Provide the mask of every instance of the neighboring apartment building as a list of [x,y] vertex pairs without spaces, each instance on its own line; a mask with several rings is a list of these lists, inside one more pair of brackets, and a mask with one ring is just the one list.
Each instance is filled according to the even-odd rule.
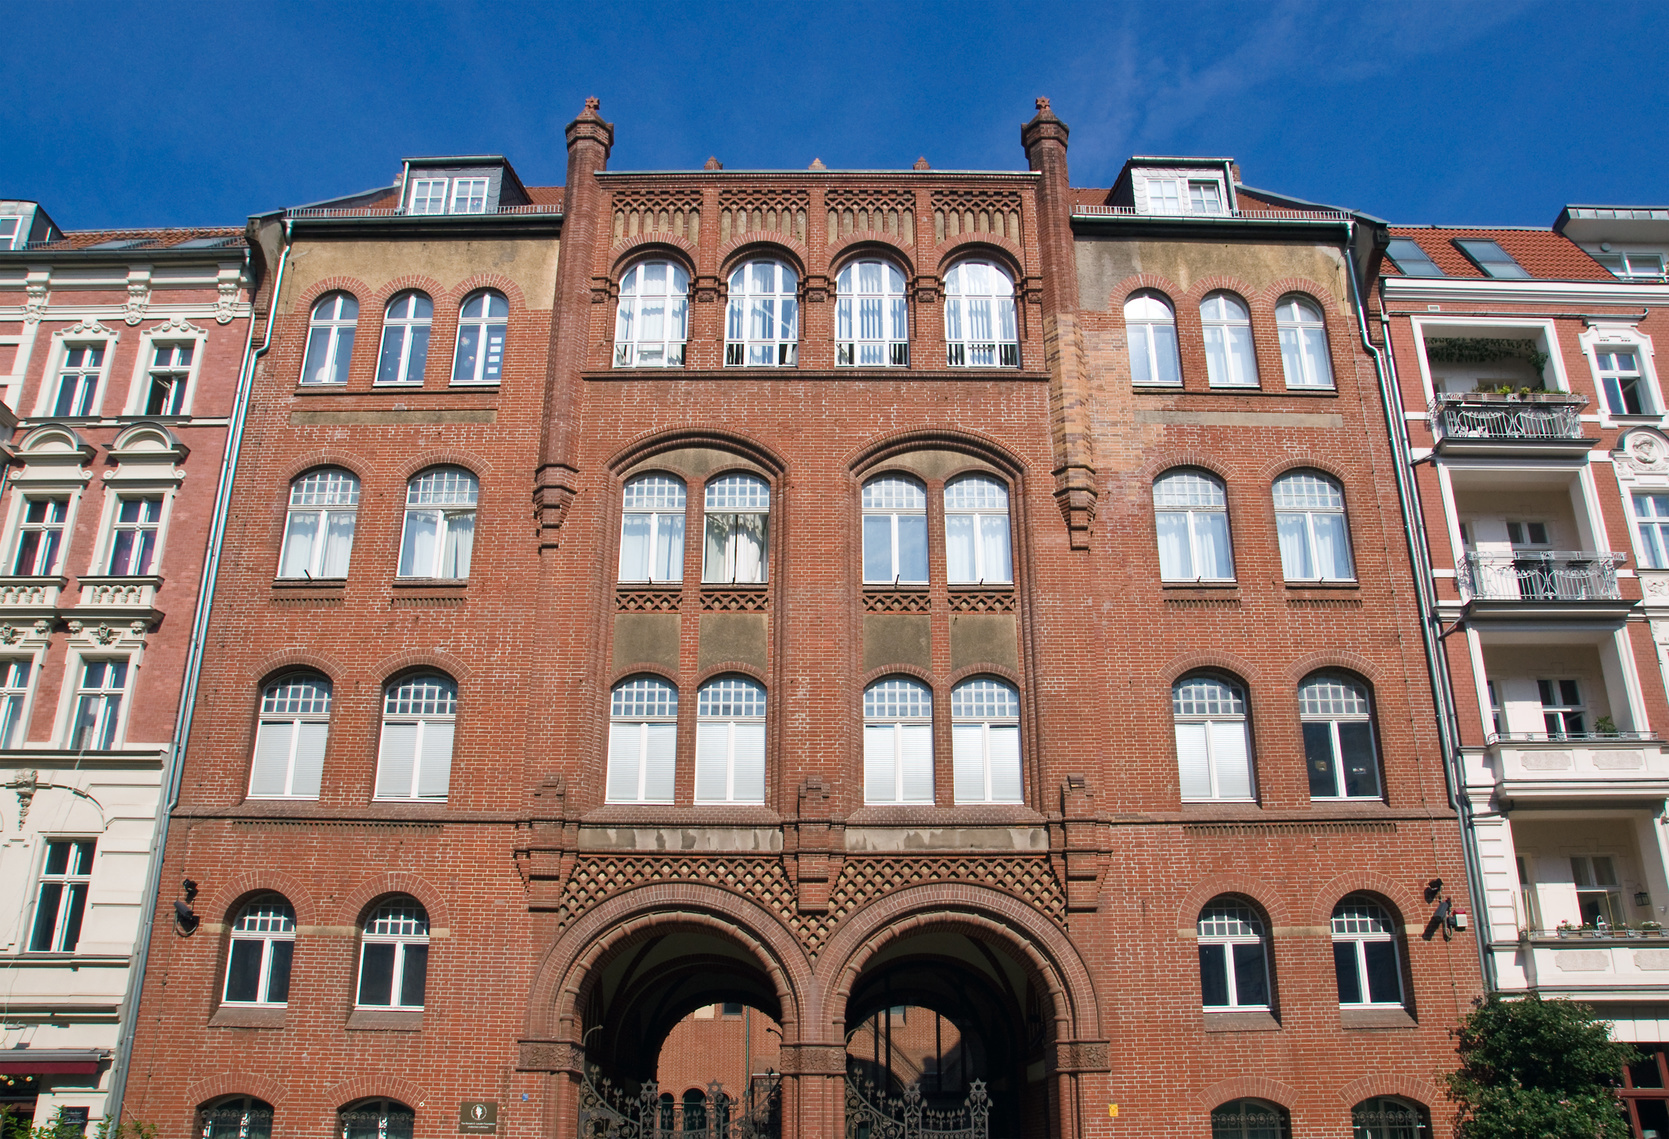
[[1661,1061],[1669,1036],[1669,812],[1665,649],[1669,642],[1669,440],[1654,347],[1669,331],[1663,264],[1669,249],[1669,211],[1568,207],[1552,229],[1393,227],[1376,298],[1376,339],[1388,339],[1424,515],[1435,611],[1442,629],[1470,822],[1485,888],[1477,930],[1499,989],[1583,999],[1648,1056],[1630,1071],[1625,1093],[1638,1136],[1669,1136],[1669,1091]]
[[246,244],[239,228],[61,232],[33,201],[0,201],[0,365],[7,462],[0,511],[0,1004],[0,1074],[10,1078],[0,1104],[37,1121],[102,1119],[146,905],[156,890],[150,872],[228,429],[249,330]]
[[[249,415],[193,731],[174,814],[125,1107],[132,1116],[203,1136],[646,1135],[680,1112],[737,1129],[745,1112],[689,1101],[662,1044],[734,1049],[735,1026],[771,1037],[770,1128],[818,1139],[881,1129],[920,1106],[983,1119],[991,1136],[1367,1134],[1412,1139],[1445,1124],[1449,1029],[1481,987],[1475,943],[1432,919],[1442,899],[1468,901],[1378,376],[1357,321],[1355,272],[1379,230],[1372,220],[1247,189],[1228,160],[1134,159],[1110,190],[1069,185],[1065,127],[1043,102],[1022,135],[1029,171],[761,171],[609,172],[613,131],[592,102],[569,126],[566,187],[524,187],[502,157],[408,160],[394,187],[251,220],[261,291]],[[189,877],[200,926],[176,937],[165,909]],[[699,1016],[731,1004],[763,1016]]]

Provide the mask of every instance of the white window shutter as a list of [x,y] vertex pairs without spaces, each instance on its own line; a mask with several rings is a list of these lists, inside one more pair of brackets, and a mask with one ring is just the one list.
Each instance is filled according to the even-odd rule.
[[606,797],[609,802],[635,801],[638,796],[638,778],[642,746],[641,736],[644,725],[633,723],[611,723],[610,728]]
[[417,790],[418,797],[444,799],[448,796],[450,768],[452,758],[455,726],[452,721],[424,721],[423,727]]
[[991,726],[988,735],[988,761],[990,770],[991,798],[992,802],[1017,803],[1023,802],[1023,789],[1021,773],[1020,731],[1018,725]]
[[695,797],[698,802],[725,802],[727,795],[727,771],[729,760],[731,724],[721,721],[699,721],[697,725],[695,760]]
[[319,796],[325,750],[328,734],[328,724],[324,722],[304,722],[299,724],[292,780],[291,794],[301,797],[315,798]]
[[289,793],[286,786],[289,762],[295,727],[293,720],[260,722],[252,765],[249,794],[254,797],[281,796]]
[[1251,798],[1251,780],[1245,720],[1211,724],[1211,752],[1217,778],[1218,796],[1222,798]]
[[413,773],[416,760],[417,726],[415,722],[384,722],[376,791],[378,798],[410,798],[412,793]]
[[647,802],[672,802],[674,791],[676,739],[676,725],[671,723],[652,723],[647,726],[644,757],[645,769],[643,800]]
[[1206,799],[1212,796],[1206,737],[1206,725],[1199,723],[1180,723],[1175,725],[1181,797],[1185,799]]
[[897,795],[895,781],[896,776],[897,750],[896,730],[893,724],[867,725],[864,730],[865,788],[865,801],[872,803],[888,803],[896,801]]
[[742,722],[735,725],[733,764],[733,800],[744,803],[763,803],[765,798],[765,773],[766,731],[764,722]]
[[984,739],[984,726],[979,724],[953,725],[953,758],[955,799],[958,804],[986,801]]
[[916,803],[933,803],[933,758],[932,727],[926,724],[907,724],[900,727],[900,758],[902,777],[902,801]]

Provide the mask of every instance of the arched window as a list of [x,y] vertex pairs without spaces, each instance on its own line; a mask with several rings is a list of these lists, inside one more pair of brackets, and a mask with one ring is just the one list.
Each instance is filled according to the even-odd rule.
[[710,583],[763,583],[767,575],[767,548],[770,489],[764,480],[751,474],[733,473],[706,483],[705,491],[705,538],[702,581]]
[[624,368],[681,367],[684,363],[684,351],[687,335],[688,273],[681,265],[668,261],[647,261],[633,266],[621,277],[616,325],[614,366]]
[[1008,491],[1002,482],[985,475],[966,475],[947,483],[944,490],[945,510],[947,577],[950,584],[1007,584],[1013,581]]
[[922,483],[908,475],[882,475],[865,483],[862,490],[864,582],[874,584],[926,584],[928,579],[926,489]]
[[448,796],[458,698],[457,684],[450,678],[437,674],[414,674],[386,686],[376,790],[376,799],[443,800]]
[[1402,1005],[1402,989],[1397,924],[1385,907],[1371,897],[1357,893],[1342,899],[1335,907],[1331,920],[1334,961],[1340,1005],[1348,1007]]
[[1276,309],[1278,334],[1286,383],[1289,387],[1330,389],[1334,387],[1325,323],[1322,310],[1311,298],[1298,294],[1291,294],[1281,299]]
[[362,1008],[420,1009],[424,1006],[429,945],[429,917],[425,909],[416,899],[406,895],[397,895],[384,900],[374,909],[363,927],[359,981],[356,1002]]
[[226,1096],[209,1102],[198,1109],[196,1123],[197,1139],[271,1139],[273,1111],[271,1104],[252,1096]]
[[738,266],[730,276],[726,326],[726,366],[795,366],[797,359],[798,328],[797,311],[797,275],[788,264],[772,260],[757,260]]
[[279,577],[340,579],[348,576],[361,483],[353,474],[340,468],[326,467],[308,472],[291,483],[287,520],[280,560]]
[[863,367],[907,367],[909,363],[908,325],[903,273],[891,262],[871,259],[852,262],[843,268],[837,278],[836,338],[837,344],[837,365]]
[[341,1109],[338,1115],[339,1139],[412,1139],[415,1115],[412,1109],[397,1101],[386,1099],[372,1099],[359,1101]]
[[1290,1116],[1286,1109],[1270,1102],[1253,1099],[1241,1099],[1228,1102],[1214,1109],[1211,1114],[1212,1139],[1289,1139],[1291,1133]]
[[1299,702],[1311,798],[1379,798],[1381,793],[1375,746],[1371,704],[1366,686],[1347,675],[1326,672],[1308,677],[1299,689]]
[[645,474],[629,480],[623,488],[623,514],[619,572],[619,580],[625,582],[678,582],[683,578],[686,489],[683,481],[667,474]]
[[699,689],[695,766],[695,800],[699,803],[764,803],[765,787],[766,724],[764,688],[748,678],[734,676],[715,679]]
[[427,295],[415,291],[400,294],[390,301],[386,309],[378,371],[376,381],[378,385],[407,384],[420,386],[423,382],[433,310],[432,302]]
[[1352,1109],[1352,1139],[1431,1139],[1432,1133],[1427,1109],[1422,1105],[1397,1097],[1376,1097],[1357,1104]]
[[463,468],[447,466],[431,468],[409,481],[398,576],[445,579],[464,579],[469,577],[478,495],[478,481],[475,475]]
[[282,1005],[287,1004],[296,927],[294,911],[288,901],[278,894],[267,894],[254,899],[244,906],[232,926],[224,991],[225,1003]]
[[1292,581],[1314,580],[1331,581],[1354,580],[1354,575],[1342,487],[1337,481],[1319,471],[1301,470],[1287,473],[1275,481],[1274,492],[1278,537],[1285,579]]
[[683,1107],[682,1130],[687,1133],[693,1132],[705,1135],[707,1128],[706,1095],[700,1088],[690,1088],[685,1091],[682,1100]]
[[872,684],[864,692],[864,727],[865,801],[872,804],[905,803],[931,804],[934,800],[933,781],[932,693],[924,684],[909,678],[891,677]]
[[1128,299],[1124,308],[1133,384],[1181,385],[1181,379],[1174,311],[1167,301],[1156,293],[1138,293]]
[[951,692],[951,704],[955,801],[959,803],[1019,803],[1023,801],[1018,692],[1013,686],[993,678],[973,678],[956,685]]
[[1173,687],[1173,707],[1182,799],[1187,800],[1249,800],[1253,797],[1245,690],[1226,679],[1210,675],[1196,675],[1179,680]]
[[1173,470],[1155,480],[1153,494],[1162,581],[1230,581],[1235,579],[1224,484],[1214,476],[1199,470]]
[[318,799],[329,726],[332,686],[328,679],[315,673],[292,673],[271,682],[263,692],[248,794],[252,798]]
[[644,676],[625,681],[615,687],[612,694],[606,794],[609,802],[672,803],[674,789],[678,690],[663,679]]
[[358,311],[357,300],[347,293],[335,292],[322,297],[313,307],[308,340],[301,379],[302,384],[346,384],[353,345]]
[[1269,1009],[1270,993],[1266,926],[1260,914],[1244,900],[1227,896],[1214,899],[1202,910],[1197,924],[1199,957],[1203,1005],[1207,1010],[1242,1009]]
[[992,261],[962,261],[952,267],[945,277],[945,306],[947,362],[950,367],[1018,367],[1019,359],[1014,284],[1007,271]]
[[1215,292],[1205,297],[1200,309],[1209,383],[1211,387],[1257,387],[1258,373],[1252,342],[1249,312],[1243,301],[1228,292]]
[[457,342],[451,384],[498,384],[501,379],[508,313],[508,302],[502,294],[491,289],[469,295],[461,306]]

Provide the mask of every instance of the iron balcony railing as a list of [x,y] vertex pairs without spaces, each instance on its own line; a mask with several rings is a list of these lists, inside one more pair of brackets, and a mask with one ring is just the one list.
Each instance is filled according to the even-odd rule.
[[1519,550],[1506,554],[1468,552],[1456,565],[1457,584],[1465,600],[1545,602],[1550,601],[1614,601],[1622,599],[1615,568],[1627,555],[1612,552]]
[[1323,209],[1310,210],[1236,209],[1174,211],[1143,211],[1131,206],[1119,206],[1079,204],[1072,207],[1073,217],[1121,217],[1207,219],[1231,219],[1273,221],[1305,220],[1312,221],[1347,221],[1352,216],[1346,211]]
[[346,208],[308,207],[287,209],[284,216],[292,219],[313,218],[371,218],[382,217],[459,218],[497,216],[561,216],[564,211],[563,203],[508,206],[477,212],[420,212],[398,207],[364,207]]
[[1441,440],[1520,440],[1524,441],[1573,440],[1582,438],[1580,414],[1587,401],[1585,397],[1573,395],[1526,401],[1506,398],[1480,399],[1474,395],[1461,396],[1439,396],[1429,408],[1432,431]]
[[1517,733],[1491,733],[1486,738],[1486,745],[1502,744],[1509,745],[1520,743],[1602,743],[1658,742],[1660,738],[1656,732],[1615,731],[1588,731],[1583,732],[1549,733],[1545,732]]

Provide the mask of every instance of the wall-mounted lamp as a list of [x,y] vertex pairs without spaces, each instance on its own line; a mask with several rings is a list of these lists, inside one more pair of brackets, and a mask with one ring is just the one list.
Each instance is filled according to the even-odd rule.
[[1424,898],[1427,903],[1434,902],[1440,895],[1444,884],[1442,878],[1433,878],[1426,885],[1424,889]]
[[182,881],[182,890],[185,896],[183,900],[175,900],[174,905],[176,930],[183,936],[189,936],[197,930],[201,920],[194,912],[191,905],[198,893],[198,883],[188,878]]

